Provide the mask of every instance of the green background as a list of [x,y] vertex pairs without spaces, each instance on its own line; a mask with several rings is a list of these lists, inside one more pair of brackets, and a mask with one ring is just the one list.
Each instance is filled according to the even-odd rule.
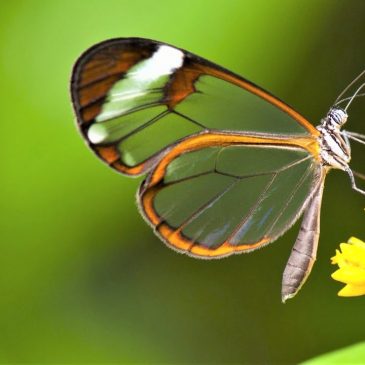
[[[1,186],[0,259],[0,362],[67,363],[259,363],[295,363],[334,349],[364,340],[364,298],[339,299],[336,294],[341,286],[329,277],[334,269],[329,260],[339,243],[352,235],[365,239],[365,198],[351,190],[348,177],[336,170],[328,176],[323,203],[320,246],[317,262],[307,283],[296,298],[283,305],[280,300],[281,275],[298,231],[298,224],[271,246],[253,253],[216,261],[196,260],[169,250],[157,239],[138,213],[135,203],[135,192],[141,179],[128,179],[107,168],[85,146],[75,126],[69,94],[69,82],[72,65],[81,52],[96,42],[115,37],[140,36],[167,42],[200,55],[240,74],[269,90],[293,106],[317,125],[341,90],[364,66],[365,3],[361,1],[290,1],[207,1],[203,0],[177,1],[83,1],[21,1],[0,3]],[[365,102],[359,98],[351,108],[347,129],[365,132]],[[364,149],[355,154],[363,166]]]

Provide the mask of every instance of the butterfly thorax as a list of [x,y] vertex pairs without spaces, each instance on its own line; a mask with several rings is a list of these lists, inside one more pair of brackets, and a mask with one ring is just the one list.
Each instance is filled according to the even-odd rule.
[[346,123],[348,116],[346,112],[340,109],[332,108],[324,119],[322,119],[321,124],[317,128],[320,132],[319,142],[321,150],[321,157],[324,165],[343,170],[346,170],[351,159],[351,153],[350,146],[348,142],[341,133],[341,127]]

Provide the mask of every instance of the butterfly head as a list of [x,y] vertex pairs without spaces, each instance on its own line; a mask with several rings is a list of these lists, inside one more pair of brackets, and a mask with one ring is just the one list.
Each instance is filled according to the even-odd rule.
[[331,108],[324,121],[324,124],[328,126],[331,129],[340,129],[346,122],[348,118],[348,114],[343,109],[337,108]]

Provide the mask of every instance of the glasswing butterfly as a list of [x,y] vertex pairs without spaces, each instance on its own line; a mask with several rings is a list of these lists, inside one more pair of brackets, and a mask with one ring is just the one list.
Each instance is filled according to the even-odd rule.
[[[121,38],[106,41],[91,47],[78,59],[73,69],[71,84],[72,101],[79,128],[87,143],[97,156],[118,172],[130,176],[147,175],[137,194],[138,205],[143,216],[160,239],[173,249],[197,258],[218,258],[242,252],[249,252],[273,242],[284,233],[304,214],[301,228],[284,271],[282,285],[282,301],[294,297],[308,276],[315,260],[319,235],[320,210],[324,183],[327,172],[333,168],[344,170],[349,174],[354,189],[364,194],[356,185],[353,172],[349,167],[350,155],[350,138],[365,144],[365,136],[340,130],[347,119],[346,108],[333,107],[317,128],[287,104],[251,82],[217,65],[191,53],[164,43],[140,38]],[[352,97],[341,100],[338,104],[359,95],[360,87]],[[349,86],[358,80],[362,73]]]

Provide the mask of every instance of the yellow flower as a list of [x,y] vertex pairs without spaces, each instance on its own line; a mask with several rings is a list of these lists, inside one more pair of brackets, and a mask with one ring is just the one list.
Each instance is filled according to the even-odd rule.
[[340,243],[340,250],[336,250],[336,255],[330,259],[332,264],[336,264],[340,267],[331,275],[333,279],[346,284],[346,286],[338,292],[338,295],[344,297],[365,295],[365,242],[362,241],[352,236],[347,243]]

